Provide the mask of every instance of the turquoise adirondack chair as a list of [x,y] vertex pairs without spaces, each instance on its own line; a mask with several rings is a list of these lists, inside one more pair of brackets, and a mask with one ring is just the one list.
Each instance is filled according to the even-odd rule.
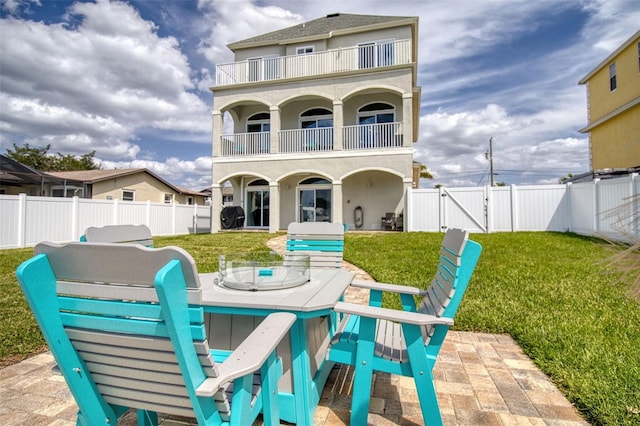
[[310,256],[310,266],[317,268],[340,268],[342,265],[344,245],[344,225],[339,223],[319,222],[304,222],[302,223],[294,222],[288,225],[285,258],[289,254],[298,255],[302,254]]
[[17,267],[17,278],[49,347],[79,407],[77,425],[117,424],[119,418],[130,409],[137,409],[138,425],[157,425],[158,413],[196,418],[199,425],[251,424],[261,412],[266,424],[280,424],[277,400],[277,381],[282,369],[274,350],[296,319],[291,313],[270,314],[236,350],[220,362],[215,362],[208,346],[203,310],[199,305],[200,285],[194,262],[188,253],[176,247],[153,249],[138,245],[76,242],[65,245],[42,243],[35,247],[35,256]]
[[[425,424],[441,425],[442,421],[433,380],[432,372],[438,354],[448,330],[453,324],[453,320],[481,252],[481,245],[468,239],[468,232],[452,228],[445,234],[440,253],[440,259],[436,275],[427,290],[397,285],[363,281],[352,282],[352,285],[370,289],[370,306],[339,302],[334,310],[344,316],[332,340],[327,356],[328,360],[354,366],[354,382],[351,413],[351,425],[367,425],[372,374],[377,371],[412,377],[415,382]],[[400,295],[403,311],[382,308],[382,295],[385,291]],[[417,307],[414,299],[419,295],[423,301]]]

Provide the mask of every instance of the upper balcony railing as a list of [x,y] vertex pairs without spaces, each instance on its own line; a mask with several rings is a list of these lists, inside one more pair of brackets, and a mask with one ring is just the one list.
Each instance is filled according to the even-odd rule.
[[269,57],[253,59],[238,62],[216,65],[216,86],[240,84],[254,82],[306,77],[384,67],[412,63],[411,40],[400,40],[383,43],[371,43],[362,45],[307,54],[277,57]]
[[[397,122],[387,123],[346,126],[342,128],[343,144],[343,150],[366,150],[396,148],[403,147],[402,122]],[[284,154],[334,151],[334,128],[327,128],[299,129],[282,130],[278,133],[279,139],[278,148],[279,152]],[[220,156],[252,156],[268,154],[272,154],[269,131],[256,133],[244,133],[221,135],[221,143]]]

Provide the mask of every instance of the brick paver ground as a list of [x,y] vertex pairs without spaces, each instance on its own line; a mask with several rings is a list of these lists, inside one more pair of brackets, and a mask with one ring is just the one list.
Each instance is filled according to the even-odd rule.
[[[438,399],[445,425],[588,425],[564,396],[521,350],[510,336],[450,331],[441,350],[434,371]],[[54,370],[55,362],[48,351],[0,370],[0,425],[60,426],[75,425],[77,407],[62,377]],[[409,378],[377,372],[374,379],[368,423],[372,425],[423,425],[414,383]],[[348,425],[353,374],[352,368],[338,365],[331,372],[315,415],[314,426]],[[350,302],[367,303],[366,294],[351,287],[344,297]],[[276,237],[269,242],[269,246],[278,252],[282,250],[285,237]],[[371,279],[366,273],[345,262],[344,267],[353,271],[359,279]],[[131,415],[122,420],[120,425],[136,425],[135,416]],[[164,425],[187,424],[176,419],[164,419]]]

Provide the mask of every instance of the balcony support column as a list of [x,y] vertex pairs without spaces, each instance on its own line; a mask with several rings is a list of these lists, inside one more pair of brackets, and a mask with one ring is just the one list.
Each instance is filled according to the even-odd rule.
[[214,183],[211,189],[211,214],[210,229],[210,233],[214,234],[219,232],[221,228],[220,217],[221,212],[222,208],[222,188],[220,184]]
[[218,110],[214,110],[212,113],[212,150],[212,156],[217,157],[221,156],[221,136],[223,133],[223,116],[222,112]]
[[269,182],[269,232],[274,233],[278,232],[280,227],[280,188],[278,182]]
[[402,95],[403,105],[403,147],[411,147],[413,143],[413,126],[412,122],[413,112],[413,97],[412,93],[405,93]]
[[270,108],[270,153],[279,153],[279,135],[281,127],[280,107],[271,105]]
[[334,100],[333,105],[333,150],[338,151],[343,150],[343,126],[344,122],[343,107],[343,102],[340,100]]
[[332,182],[332,213],[333,219],[331,220],[335,223],[343,223],[343,205],[342,180],[336,180]]

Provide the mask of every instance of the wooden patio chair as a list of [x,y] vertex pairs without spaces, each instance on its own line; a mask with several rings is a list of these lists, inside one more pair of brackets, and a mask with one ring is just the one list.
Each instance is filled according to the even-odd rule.
[[[332,340],[327,356],[328,360],[354,366],[354,382],[351,413],[351,425],[366,425],[369,408],[370,392],[373,371],[378,371],[411,377],[415,382],[425,424],[443,424],[436,396],[432,373],[435,362],[448,330],[453,324],[453,320],[481,252],[481,245],[468,239],[468,232],[452,228],[446,234],[442,244],[437,272],[429,287],[425,290],[405,286],[363,281],[355,282],[351,285],[370,289],[370,306],[339,302],[334,310],[344,316]],[[404,310],[382,309],[382,292],[398,293]],[[422,302],[416,307],[415,296],[422,296]]]
[[209,349],[200,299],[200,285],[194,261],[188,253],[176,247],[152,249],[137,245],[76,242],[63,245],[42,242],[35,247],[35,256],[17,267],[17,278],[49,347],[79,407],[77,425],[117,424],[119,418],[130,409],[137,409],[138,425],[157,425],[157,413],[196,418],[199,425],[251,424],[261,412],[266,424],[279,424],[277,400],[277,381],[282,368],[274,350],[296,319],[291,313],[272,313],[225,359],[215,363]]
[[145,225],[125,225],[109,225],[101,227],[90,227],[85,230],[85,234],[81,237],[81,241],[100,243],[119,243],[138,244],[149,247],[153,247],[153,238],[150,229]]

